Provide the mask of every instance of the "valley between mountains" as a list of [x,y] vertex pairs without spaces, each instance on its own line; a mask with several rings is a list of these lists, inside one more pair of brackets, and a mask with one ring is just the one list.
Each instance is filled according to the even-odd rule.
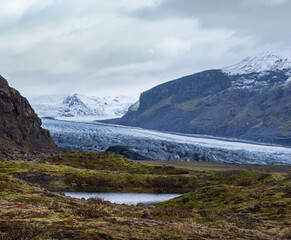
[[[219,70],[209,70],[162,84],[142,93],[137,103],[134,99],[125,97],[109,98],[86,97],[78,94],[35,98],[31,103],[16,90],[10,87],[6,79],[0,78],[0,239],[10,240],[39,239],[51,240],[74,239],[94,240],[99,239],[269,239],[291,239],[291,171],[290,124],[291,54],[287,52],[269,52],[244,59],[241,63]],[[124,205],[112,203],[99,198],[79,199],[65,196],[65,192],[108,193],[176,193],[182,196],[155,204]]]
[[[43,119],[43,126],[50,131],[55,142],[62,147],[80,151],[105,151],[110,147],[116,147],[121,149],[114,150],[121,154],[126,151],[141,159],[160,160],[202,161],[260,164],[291,164],[290,144],[291,134],[290,122],[291,116],[291,51],[283,51],[279,52],[266,52],[247,58],[236,64],[219,70],[208,70],[164,83],[142,93],[136,104],[131,98],[131,105],[122,117],[104,120],[107,114],[93,114],[89,111],[86,115],[84,110],[93,104],[86,104],[87,100],[77,95],[73,97],[74,101],[67,105],[67,99],[63,100],[62,105],[58,104],[59,109],[66,104],[67,112],[75,113],[70,117],[62,118],[48,108],[53,104],[45,104],[42,98],[34,98],[34,104],[40,115],[50,117]],[[126,101],[120,98],[118,102],[119,106],[129,106],[130,100]],[[43,104],[41,111],[36,103],[37,99]],[[79,108],[81,112],[76,112],[75,108]],[[47,115],[42,114],[45,108]],[[51,118],[55,119],[67,121],[58,121]]]

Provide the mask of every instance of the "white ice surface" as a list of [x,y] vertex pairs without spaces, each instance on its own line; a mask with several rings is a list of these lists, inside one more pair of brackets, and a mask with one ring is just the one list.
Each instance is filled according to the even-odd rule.
[[50,130],[53,138],[61,147],[69,147],[75,150],[104,151],[110,146],[118,145],[127,147],[129,149],[149,158],[157,160],[184,160],[188,161],[205,159],[204,160],[220,162],[254,163],[267,164],[284,164],[291,165],[291,148],[274,145],[270,145],[257,143],[243,142],[236,140],[225,140],[217,138],[213,138],[187,135],[187,136],[148,130],[139,128],[99,123],[87,123],[71,122],[43,119],[43,127]]

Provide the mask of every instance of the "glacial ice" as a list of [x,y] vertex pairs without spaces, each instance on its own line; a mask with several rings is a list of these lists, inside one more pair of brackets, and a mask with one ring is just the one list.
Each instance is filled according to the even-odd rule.
[[59,146],[64,147],[68,147],[74,150],[83,151],[105,151],[108,147],[117,145],[125,147],[150,159],[157,160],[207,161],[230,163],[264,164],[291,165],[291,148],[276,145],[272,145],[229,139],[192,135],[186,135],[160,132],[138,128],[93,122],[78,122],[62,121],[50,119],[42,119],[43,127],[50,130],[52,137]]

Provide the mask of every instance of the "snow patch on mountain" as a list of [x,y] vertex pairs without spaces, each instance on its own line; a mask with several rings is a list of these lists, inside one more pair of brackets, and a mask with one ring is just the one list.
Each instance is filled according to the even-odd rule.
[[285,85],[289,84],[291,81],[291,77],[289,77],[285,83]]
[[140,103],[140,101],[137,101],[137,102],[130,106],[128,110],[129,111],[137,111],[139,107]]
[[289,50],[275,51],[268,51],[257,54],[259,55],[251,56],[247,57],[240,62],[222,69],[224,72],[230,75],[246,74],[253,73],[262,73],[268,71],[286,70],[287,73],[291,75],[290,68],[291,70],[291,49],[287,49]]
[[239,89],[245,89],[251,91],[261,92],[265,88],[275,87],[281,85],[286,84],[287,79],[291,76],[291,49],[288,50],[275,52],[276,51],[271,51],[263,52],[257,55],[248,57],[244,59],[240,62],[231,66],[221,69],[224,73],[235,78],[232,82],[232,87]]
[[72,95],[47,95],[34,97],[29,100],[36,113],[41,117],[51,117],[64,120],[88,121],[105,119],[114,118],[120,117],[126,113],[128,109],[136,100],[130,97],[123,96],[113,97],[90,97],[78,94]]

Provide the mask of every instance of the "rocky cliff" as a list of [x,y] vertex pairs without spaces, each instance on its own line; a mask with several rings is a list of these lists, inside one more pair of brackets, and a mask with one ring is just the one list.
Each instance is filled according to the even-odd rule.
[[279,54],[267,53],[254,57],[246,58],[240,63],[221,70],[210,70],[188,76],[159,85],[141,94],[139,103],[135,104],[124,117],[106,122],[142,127],[156,130],[209,135],[247,139],[258,141],[291,145],[291,54],[284,53]]
[[49,131],[41,128],[41,121],[32,108],[26,98],[22,97],[18,91],[10,87],[9,86],[7,81],[0,74],[0,156],[8,155],[12,153],[28,153],[32,154],[49,153],[56,153],[60,151],[51,138]]

